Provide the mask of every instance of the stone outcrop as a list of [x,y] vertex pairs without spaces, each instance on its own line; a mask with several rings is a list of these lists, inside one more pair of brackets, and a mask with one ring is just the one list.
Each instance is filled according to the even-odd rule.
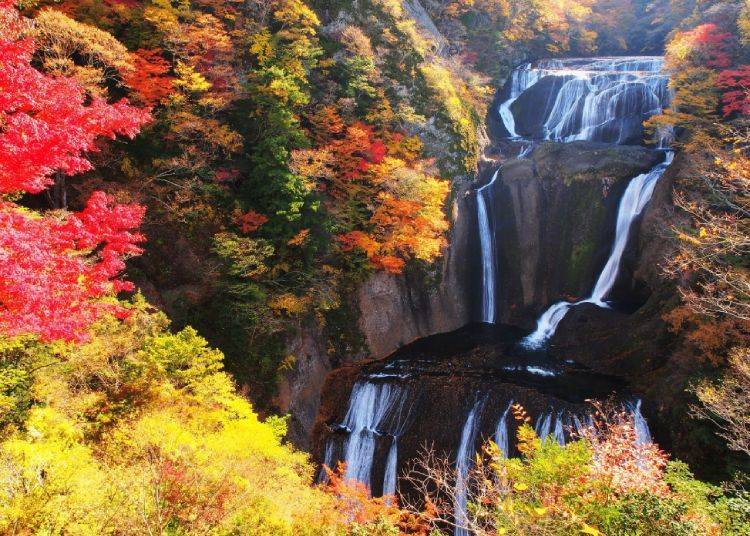
[[325,378],[332,368],[328,354],[324,330],[318,324],[309,323],[300,325],[296,333],[287,344],[286,352],[295,357],[295,367],[283,374],[278,383],[275,404],[282,414],[288,414],[290,418],[288,428],[288,438],[300,448],[308,450],[312,430],[318,416]]
[[560,299],[583,297],[590,291],[601,268],[605,263],[613,240],[618,203],[629,180],[653,167],[663,157],[658,153],[639,146],[616,146],[584,142],[562,144],[547,142],[536,147],[528,158],[508,161],[501,169],[493,190],[498,260],[500,321],[531,327],[539,312]]
[[454,198],[451,209],[452,229],[449,239],[450,245],[446,250],[436,273],[429,273],[421,269],[412,269],[401,275],[394,275],[381,272],[373,274],[358,290],[357,297],[359,312],[358,326],[364,336],[370,357],[384,357],[402,346],[419,338],[456,329],[470,322],[470,280],[471,268],[469,262],[473,226],[469,185],[464,181],[454,186]]

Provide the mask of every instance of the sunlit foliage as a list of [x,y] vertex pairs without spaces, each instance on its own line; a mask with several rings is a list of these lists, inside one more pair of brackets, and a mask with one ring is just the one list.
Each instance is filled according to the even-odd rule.
[[[51,214],[27,210],[14,202],[21,194],[41,192],[53,184],[64,185],[64,177],[88,171],[92,166],[85,153],[97,151],[96,143],[101,137],[112,138],[121,135],[133,137],[150,118],[147,111],[134,108],[122,100],[112,105],[96,94],[91,94],[70,72],[64,61],[78,47],[78,53],[91,59],[100,58],[102,65],[122,59],[121,51],[113,50],[110,57],[103,52],[108,42],[99,31],[87,38],[98,46],[83,50],[78,43],[82,29],[64,17],[54,21],[47,17],[41,28],[57,27],[72,28],[68,36],[62,30],[56,42],[40,33],[53,61],[61,77],[43,73],[31,66],[35,40],[22,36],[25,23],[6,1],[0,4],[0,139],[0,190],[5,196],[0,203],[0,224],[3,230],[0,246],[0,327],[5,334],[18,335],[33,333],[45,339],[81,340],[86,337],[88,326],[104,313],[125,313],[112,299],[119,291],[132,289],[132,285],[121,279],[125,257],[140,253],[137,244],[143,237],[133,232],[143,217],[142,207],[117,205],[102,192],[93,193],[82,212]],[[58,189],[55,206],[67,209],[65,194]]]
[[[236,394],[229,376],[222,370],[222,353],[212,349],[191,329],[169,334],[164,314],[154,313],[140,298],[133,303],[128,320],[104,319],[96,325],[91,341],[82,345],[46,344],[30,339],[0,339],[0,420],[3,424],[0,447],[0,531],[57,534],[165,534],[246,533],[275,535],[344,534],[352,521],[339,514],[351,506],[339,492],[318,490],[312,486],[312,468],[306,456],[281,443],[285,430],[285,420],[273,417],[261,422],[248,402]],[[24,400],[25,413],[7,401]],[[383,508],[384,515],[398,510]]]
[[[478,535],[515,534],[587,534],[591,535],[646,534],[680,535],[732,533],[747,522],[746,514],[723,495],[720,489],[695,480],[685,465],[679,462],[668,462],[666,455],[652,443],[638,443],[632,422],[627,415],[607,410],[597,413],[595,423],[584,430],[578,440],[561,446],[552,437],[539,438],[531,427],[522,408],[513,409],[520,420],[517,436],[520,457],[507,458],[494,443],[489,442],[478,455],[464,485],[468,492],[468,515],[460,527]],[[454,524],[452,514],[456,497],[456,478],[449,462],[428,451],[423,459],[415,464],[406,477],[424,499],[423,518],[437,528]]]

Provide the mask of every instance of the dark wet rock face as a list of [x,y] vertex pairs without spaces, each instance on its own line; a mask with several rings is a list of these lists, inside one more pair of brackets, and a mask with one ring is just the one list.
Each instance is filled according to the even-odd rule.
[[[626,392],[623,382],[611,376],[596,373],[574,361],[556,360],[544,354],[530,354],[519,349],[517,343],[523,332],[515,328],[472,325],[458,331],[423,339],[405,347],[384,360],[345,367],[334,372],[328,377],[324,391],[323,403],[314,435],[314,451],[322,462],[332,463],[345,458],[346,448],[356,430],[348,427],[358,391],[366,384],[371,385],[370,400],[359,400],[362,406],[383,404],[382,417],[374,420],[372,466],[369,476],[374,495],[382,493],[388,455],[393,439],[397,435],[398,471],[402,471],[428,447],[452,457],[459,449],[463,426],[473,407],[477,406],[477,435],[475,447],[496,434],[501,418],[512,401],[522,405],[537,426],[543,427],[545,418],[550,415],[550,434],[558,417],[567,440],[574,431],[572,415],[584,416],[590,409],[585,400],[593,398],[604,399],[617,392]],[[511,452],[515,452],[513,438],[518,425],[510,413],[506,421]],[[384,396],[391,396],[392,402],[386,403]]]
[[[613,238],[618,203],[630,179],[650,169],[664,157],[660,153],[636,146],[616,146],[587,142],[576,142],[565,144],[546,142],[535,148],[527,158],[509,161],[500,168],[499,177],[493,185],[493,203],[497,260],[497,317],[499,321],[532,327],[538,313],[548,305],[564,298],[570,299],[583,297],[589,292],[608,256]],[[481,274],[476,274],[473,280],[481,282]],[[475,272],[482,266],[475,266]]]

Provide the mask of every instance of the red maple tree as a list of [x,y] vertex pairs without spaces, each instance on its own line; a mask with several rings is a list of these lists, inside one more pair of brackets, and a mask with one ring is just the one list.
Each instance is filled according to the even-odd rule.
[[[115,205],[104,193],[96,192],[89,200],[85,209],[78,213],[63,212],[39,213],[23,208],[6,197],[0,204],[0,331],[10,335],[33,333],[44,339],[84,340],[91,323],[105,313],[124,315],[127,311],[113,298],[117,292],[131,289],[132,285],[120,278],[126,256],[141,252],[137,245],[144,238],[133,231],[140,223],[145,209],[135,205]],[[150,118],[148,111],[131,107],[124,101],[112,104],[91,96],[73,79],[48,75],[37,70],[30,64],[35,45],[31,39],[18,38],[22,22],[11,0],[0,0],[0,155],[0,194],[38,193],[51,184],[54,173],[75,174],[92,168],[84,153],[96,150],[96,139],[121,135],[133,137]]]
[[725,90],[722,96],[722,109],[725,116],[728,116],[734,113],[745,115],[750,114],[750,65],[741,65],[736,68],[722,71],[719,75],[717,82],[719,88]]

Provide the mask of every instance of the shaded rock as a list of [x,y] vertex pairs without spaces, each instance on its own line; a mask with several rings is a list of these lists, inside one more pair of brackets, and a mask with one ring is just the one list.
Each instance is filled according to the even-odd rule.
[[[578,299],[588,294],[608,256],[614,236],[617,207],[628,182],[636,175],[647,171],[659,162],[663,154],[637,146],[615,146],[586,142],[563,144],[547,142],[536,147],[528,158],[509,161],[502,166],[499,179],[493,187],[495,228],[498,257],[498,317],[501,321],[532,327],[539,313],[551,304],[561,299]],[[479,267],[475,267],[474,281],[481,282]]]
[[365,339],[370,357],[384,357],[404,345],[422,337],[454,330],[469,323],[471,319],[471,266],[469,262],[473,242],[471,234],[474,229],[472,199],[469,193],[469,183],[461,181],[454,185],[455,196],[451,208],[452,227],[447,248],[436,273],[430,273],[420,268],[410,269],[401,275],[394,275],[383,272],[377,272],[361,285],[357,293],[357,302],[359,310],[358,326]]
[[290,414],[287,438],[299,448],[309,449],[311,435],[320,407],[321,396],[326,375],[331,371],[331,363],[326,351],[326,342],[323,329],[317,324],[301,325],[295,336],[288,341],[286,348],[287,354],[294,357],[294,368],[283,373],[278,383],[278,390],[274,401],[281,414]]

